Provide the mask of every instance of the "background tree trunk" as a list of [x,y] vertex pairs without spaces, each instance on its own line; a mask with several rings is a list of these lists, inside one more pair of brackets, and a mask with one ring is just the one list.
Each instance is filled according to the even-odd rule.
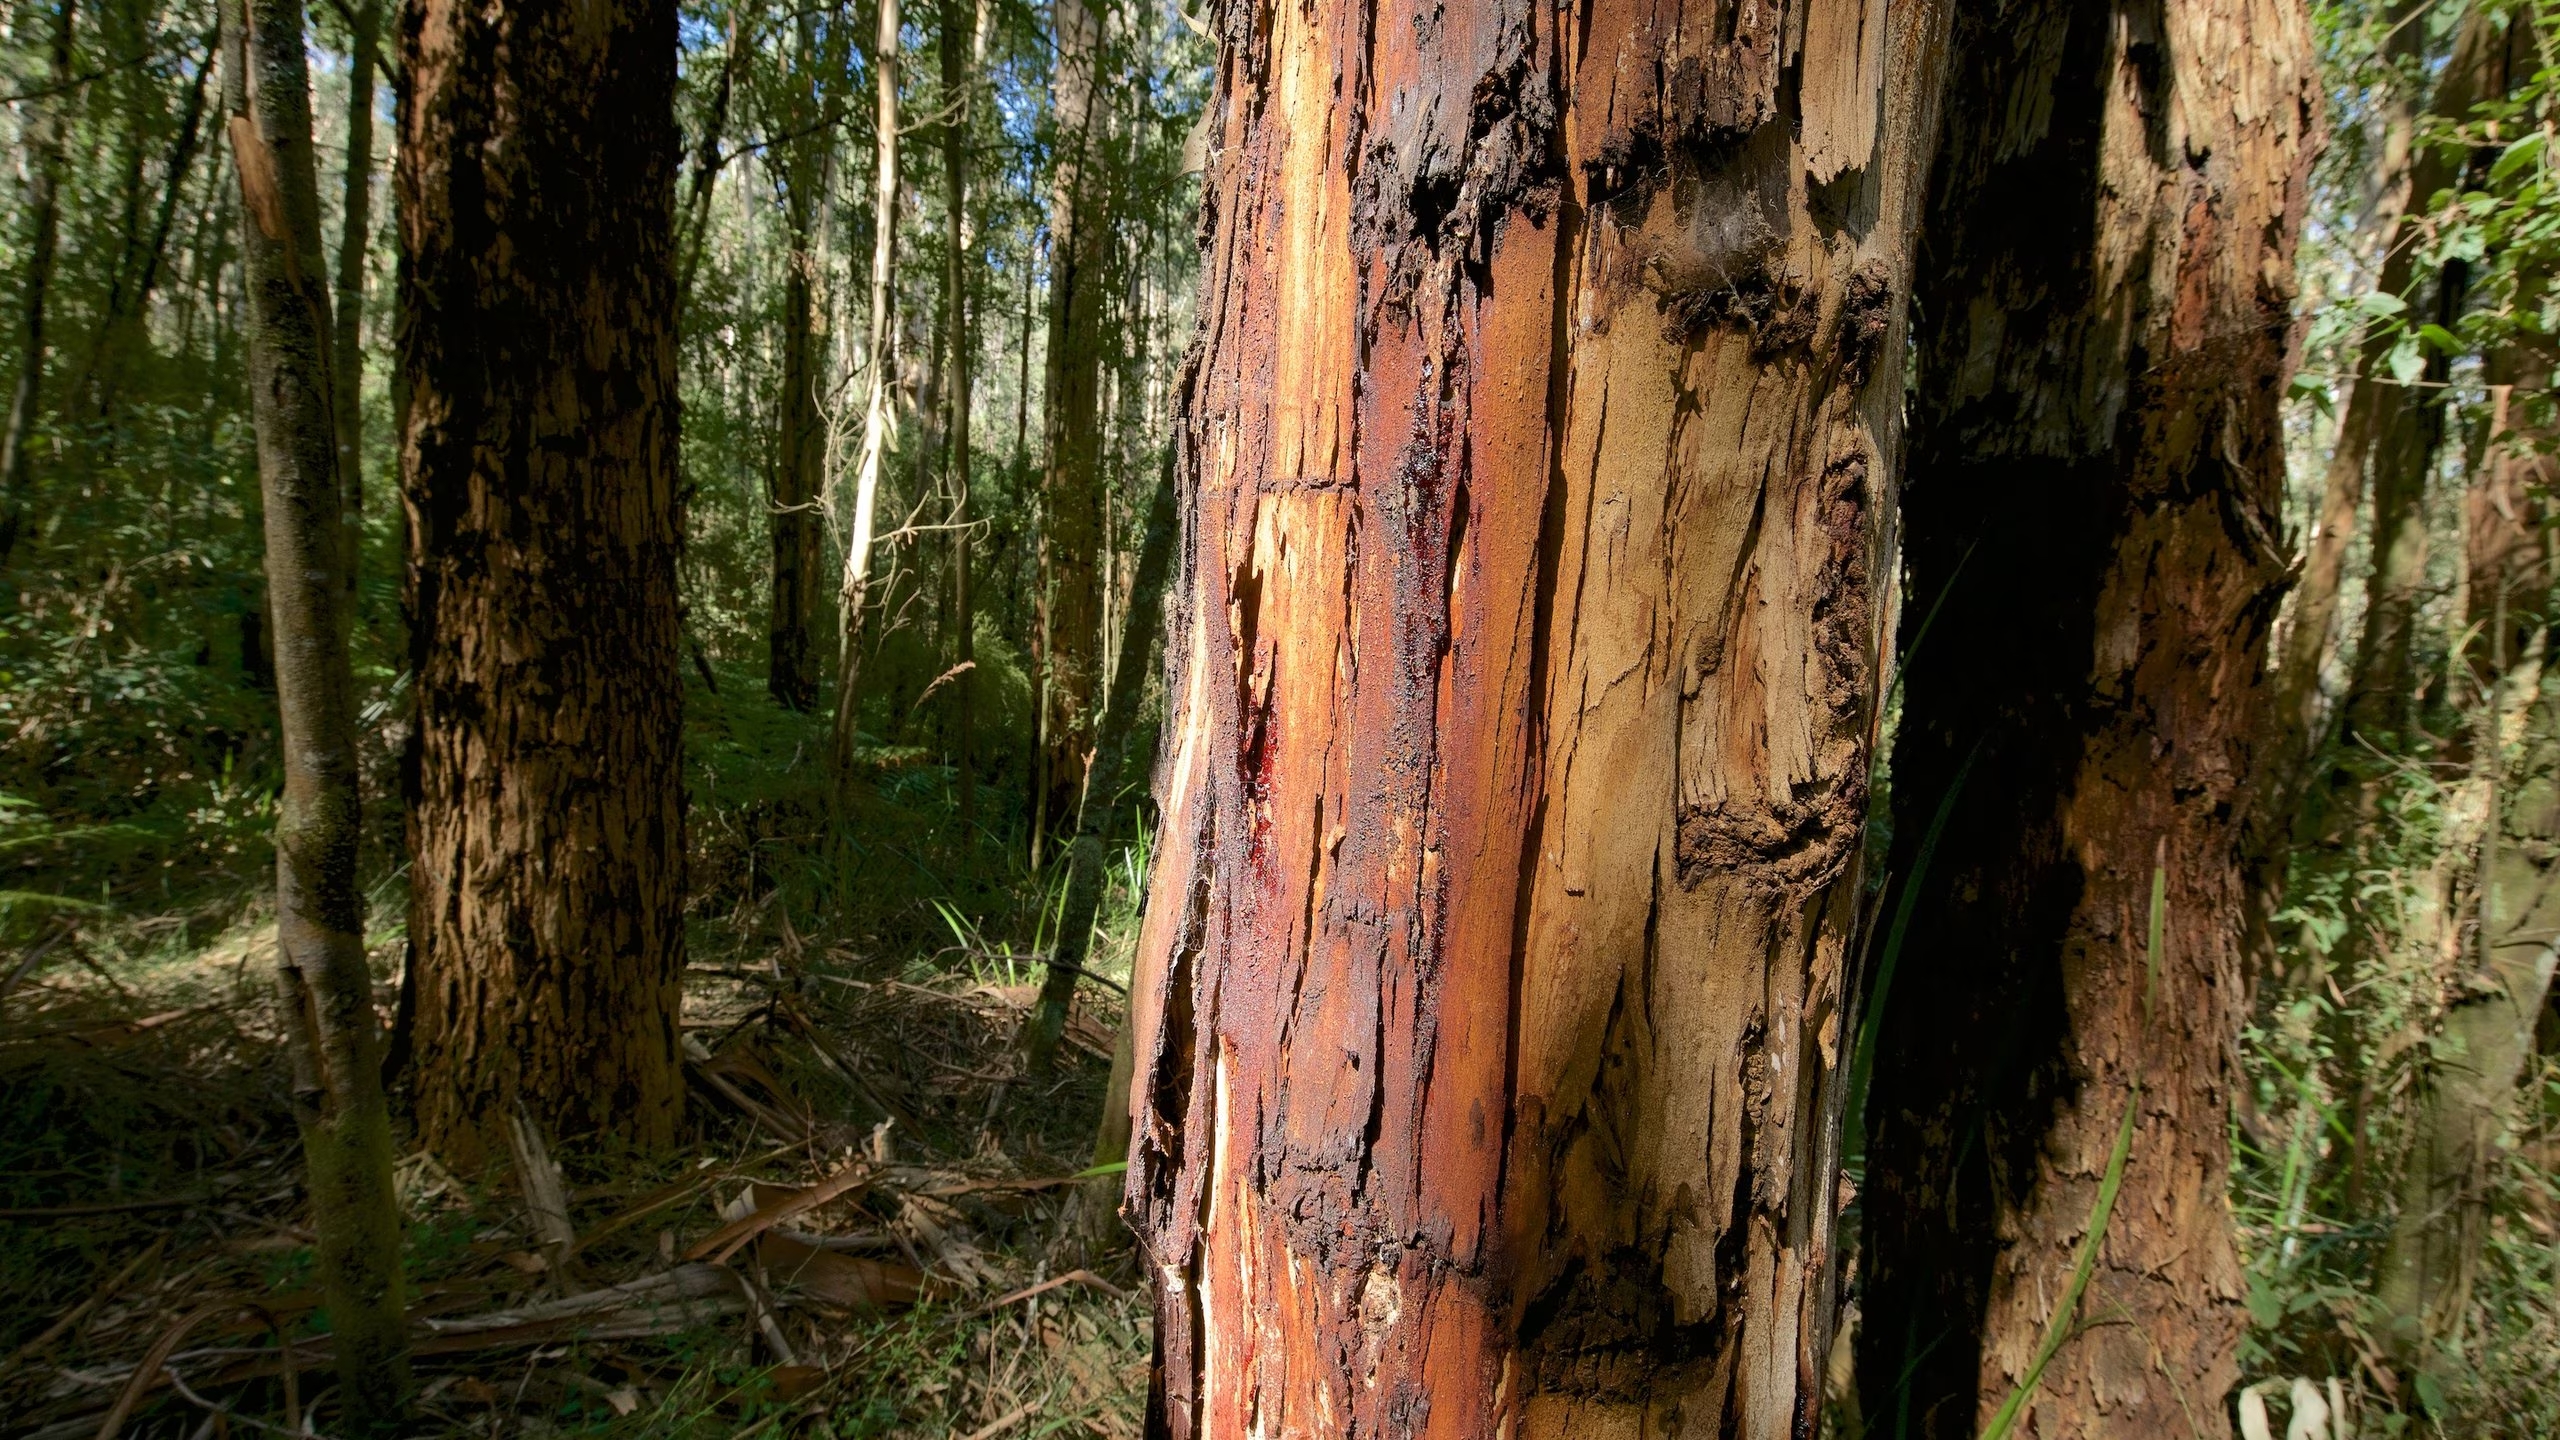
[[[1948,123],[1930,204],[1906,524],[1911,599],[1935,621],[1911,642],[1893,773],[1898,815],[1891,873],[1916,892],[1890,1010],[1880,1011],[1865,1198],[1862,1411],[1876,1433],[1971,1437],[2022,1389],[2032,1405],[2016,1434],[2142,1437],[2226,1433],[2243,1289],[2225,1204],[2231,1052],[2242,1001],[2248,791],[2267,712],[2261,664],[2283,582],[2281,401],[2291,360],[2293,255],[2321,105],[2307,17],[2295,0],[2131,0],[2101,8],[2029,1],[1960,11]],[[2131,1154],[2085,1297],[2071,1279],[2129,1113]],[[2152,969],[2147,927],[2157,869],[2165,868],[2165,943]],[[2068,1339],[2036,1382],[2037,1357],[2051,1335]],[[1944,831],[1917,823],[1946,804]]]
[[824,579],[822,499],[827,433],[819,402],[824,360],[817,324],[820,265],[817,237],[833,174],[835,127],[823,122],[836,97],[829,79],[842,64],[832,39],[839,27],[829,26],[826,59],[821,59],[813,12],[802,16],[798,26],[800,53],[812,72],[789,118],[796,128],[815,128],[792,143],[780,168],[788,242],[783,279],[782,416],[771,511],[771,591],[768,621],[768,692],[777,703],[794,711],[812,709],[820,695],[821,663],[811,633]]
[[894,259],[899,196],[899,121],[898,86],[900,27],[898,0],[881,0],[873,53],[876,117],[874,240],[870,281],[866,397],[862,440],[848,525],[850,531],[839,595],[837,703],[833,721],[831,767],[836,803],[841,812],[851,785],[860,706],[860,635],[868,588],[880,478],[888,448],[894,444]]
[[1128,763],[1128,750],[1161,626],[1163,597],[1171,567],[1177,526],[1170,463],[1150,507],[1123,626],[1122,661],[1113,674],[1106,705],[1099,719],[1090,794],[1068,852],[1067,884],[1053,959],[1025,1029],[1027,1068],[1034,1077],[1049,1074],[1086,963],[1103,892],[1107,842],[1118,829],[1127,809],[1118,802]]
[[284,786],[277,831],[277,1001],[293,1076],[292,1102],[307,1162],[322,1293],[329,1312],[344,1415],[361,1430],[397,1420],[407,1393],[407,1324],[401,1274],[401,1222],[358,875],[362,826],[350,651],[352,549],[347,545],[333,408],[329,302],[325,287],[302,9],[298,0],[257,0],[225,18],[231,33],[225,91],[243,208],[251,398],[260,472]]
[[[2259,783],[2262,813],[2270,817],[2295,815],[2313,762],[2333,731],[2322,680],[2338,646],[2345,565],[2364,502],[2366,471],[2389,411],[2418,398],[2381,377],[2390,337],[2377,325],[2361,344],[2324,476],[2322,499],[2280,644],[2268,737]],[[2395,88],[2386,99],[2384,132],[2374,154],[2375,225],[2387,233],[2377,285],[2384,293],[2399,294],[2409,286],[2418,231],[2416,216],[2445,178],[2437,150],[2418,146],[2419,108],[2406,88]],[[2418,0],[2400,0],[2385,14],[2392,27],[2383,48],[2384,58],[2413,71],[2424,47],[2426,30]],[[2467,80],[2471,68],[2458,56],[2444,72],[2428,110],[2432,116],[2462,116],[2474,98]],[[2462,51],[2477,22],[2466,16]]]
[[671,264],[676,18],[673,0],[607,0],[584,9],[483,7],[474,0],[423,0],[402,12],[401,359],[410,384],[403,445],[418,732],[410,831],[419,1126],[430,1147],[457,1164],[505,1153],[505,1118],[519,1102],[555,1138],[602,1130],[643,1148],[672,1141],[684,1096],[675,1028],[683,960],[675,287]]
[[[2390,1324],[2385,1339],[2403,1370],[2448,1369],[2462,1362],[2439,1348],[2462,1321],[2488,1229],[2490,1184],[2552,984],[2555,942],[2560,942],[2560,707],[2547,682],[2555,572],[2550,499],[2554,474],[2547,441],[2518,425],[2525,395],[2550,388],[2549,360],[2511,349],[2491,355],[2485,368],[2493,415],[2465,512],[2467,644],[2456,659],[2473,725],[2470,784],[2484,793],[2475,804],[2449,806],[2484,816],[2469,897],[2477,916],[2453,958],[2441,1028],[2425,1048],[2398,1213],[2381,1261],[2376,1295]],[[2464,897],[2446,895],[2449,911]]]
[[38,417],[47,352],[47,307],[59,236],[59,198],[67,110],[75,103],[72,72],[77,0],[57,0],[49,39],[47,81],[51,94],[31,105],[22,125],[27,179],[22,203],[27,230],[20,279],[18,372],[14,380],[4,428],[0,428],[0,566],[8,563],[25,527],[30,462],[29,451]]
[[1185,627],[1176,635],[1164,823],[1139,956],[1128,1215],[1148,1250],[1157,1303],[1156,1429],[1171,1436],[1810,1434],[1825,1351],[1849,950],[1878,684],[1900,406],[1901,302],[1941,67],[1943,10],[1826,0],[1715,15],[1596,0],[1561,9],[1497,1],[1414,13],[1336,1],[1234,13],[1211,114],[1202,341],[1184,395]]
[[1050,204],[1050,265],[1043,401],[1045,465],[1040,482],[1040,749],[1034,783],[1034,857],[1047,830],[1071,830],[1083,795],[1101,688],[1102,601],[1100,567],[1106,535],[1102,513],[1103,411],[1101,406],[1103,330],[1114,286],[1110,172],[1098,146],[1107,121],[1098,102],[1105,55],[1104,19],[1084,0],[1052,0],[1056,56],[1051,91],[1053,121],[1062,151],[1054,163]]
[[[363,324],[372,226],[374,79],[379,60],[379,30],[382,0],[361,0],[349,13],[351,44],[341,234],[337,255],[335,329],[333,346],[336,429],[341,483],[345,491],[350,547],[360,544],[359,518],[363,507]],[[355,583],[356,566],[348,567],[347,583]]]
[[970,303],[973,257],[967,215],[971,102],[984,27],[961,0],[940,0],[938,19],[942,89],[948,113],[943,130],[946,249],[943,302],[951,347],[946,386],[946,482],[950,490],[953,677],[950,683],[948,748],[955,768],[958,810],[964,824],[973,817],[975,788],[971,754],[975,660],[970,567],[971,416],[976,348]]

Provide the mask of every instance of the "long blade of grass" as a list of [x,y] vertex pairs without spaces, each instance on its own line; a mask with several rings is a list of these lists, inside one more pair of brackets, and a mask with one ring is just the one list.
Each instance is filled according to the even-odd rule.
[[[2046,1368],[2073,1332],[2073,1317],[2093,1275],[2103,1238],[2123,1181],[2138,1116],[2141,1086],[2138,1074],[2132,1077],[2123,1115],[2075,1263],[2071,1281],[2049,1321],[2046,1332],[2027,1371],[1982,1433],[1981,1440],[2005,1440],[2038,1386]],[[2156,988],[2164,929],[2165,905],[2165,869],[2155,864],[2146,961],[2149,983]],[[2146,992],[2146,1019],[2150,996]]]
[[2102,1240],[2121,1186],[2138,1115],[2140,1088],[2138,1079],[2129,1092],[2122,1120],[2078,1254],[2070,1283],[2058,1304],[2030,1366],[1982,1434],[1981,1440],[2005,1440],[2040,1382],[2041,1376],[2073,1330],[2072,1320],[2094,1272]]

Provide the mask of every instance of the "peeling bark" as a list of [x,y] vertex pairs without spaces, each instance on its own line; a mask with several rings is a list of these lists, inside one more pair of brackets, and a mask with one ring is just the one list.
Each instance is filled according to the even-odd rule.
[[[1899,814],[1891,872],[1917,888],[1890,1010],[1880,1013],[1866,1180],[1860,1365],[1863,1415],[1882,1433],[1968,1437],[2023,1388],[2019,1436],[2226,1435],[2243,1288],[2225,1204],[2231,1048],[2241,1013],[2250,790],[2269,700],[2262,662],[2289,560],[2278,540],[2284,469],[2279,407],[2293,357],[2293,257],[2320,120],[2309,20],[2297,0],[2124,0],[2102,7],[2011,0],[1960,13],[1948,120],[1915,299],[1923,317],[1904,520],[1913,606],[1936,606],[1933,626],[1909,656],[1893,775]],[[2130,1103],[2137,1125],[2094,1275],[2074,1315],[2057,1315]],[[2165,872],[2165,942],[2153,971],[2147,934],[2156,869]],[[2067,1337],[2037,1385],[2030,1366],[2054,1326]],[[1919,821],[1945,805],[1934,846]]]
[[1172,635],[1162,837],[1139,949],[1128,1214],[1154,1268],[1159,1354],[1151,1423],[1169,1436],[1810,1434],[1825,1347],[1848,966],[1899,453],[1901,299],[1941,71],[1943,8],[1849,0],[1688,8],[1646,0],[1392,8],[1332,1],[1226,11],[1207,180],[1202,329],[1184,396],[1182,604]]
[[563,1139],[602,1130],[643,1149],[673,1141],[683,1098],[676,1026],[683,963],[681,721],[676,562],[683,532],[677,486],[676,289],[672,261],[676,10],[672,0],[603,0],[580,7],[421,0],[402,10],[398,203],[403,242],[399,350],[408,385],[401,450],[410,547],[409,602],[418,712],[409,825],[418,1119],[426,1143],[457,1166],[506,1153],[506,1120],[521,1104],[544,1133]]

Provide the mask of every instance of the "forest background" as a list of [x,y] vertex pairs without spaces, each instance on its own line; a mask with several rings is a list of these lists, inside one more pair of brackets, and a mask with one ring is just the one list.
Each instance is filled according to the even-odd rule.
[[[1134,1434],[1149,1342],[1096,1142],[1151,841],[1140,762],[1098,803],[1063,774],[1114,720],[1143,757],[1162,701],[1105,716],[1106,676],[1151,676],[1155,602],[1141,570],[1192,324],[1207,21],[1178,9],[974,3],[908,13],[882,105],[878,7],[688,6],[680,18],[677,183],[690,1116],[676,1156],[529,1137],[484,1177],[403,1161],[407,1270],[452,1342],[419,1363],[430,1418],[605,1433]],[[286,1342],[319,1329],[284,1050],[259,971],[275,946],[272,840],[283,773],[250,394],[243,225],[210,4],[21,0],[8,15],[0,267],[12,336],[0,478],[0,942],[0,1288],[5,1407],[28,1434],[172,1433],[324,1413]],[[2248,1278],[2242,1410],[2352,1412],[2362,1433],[2549,1434],[2560,1428],[2559,1020],[2497,1040],[2462,1030],[2480,873],[2504,836],[2500,797],[2552,760],[2539,650],[2479,686],[2470,543],[2517,473],[2540,504],[2548,367],[2531,369],[2555,329],[2551,13],[2448,3],[2314,7],[2329,123],[2301,248],[2305,357],[2288,403],[2289,541],[2301,560],[2275,649],[2308,773],[2271,946],[2240,1040],[2231,1191]],[[392,16],[339,0],[308,15],[316,150],[362,519],[353,590],[369,949],[386,1022],[400,1016],[411,670],[395,428]],[[618,1279],[853,1166],[870,1179],[742,1239],[756,1283],[599,1317],[567,1275]],[[1079,805],[1108,833],[1107,893],[1056,1074],[1018,1043],[1058,944]],[[2495,1143],[2448,1159],[2437,1071],[2491,1043],[2518,1049],[2523,1085],[2489,1095]],[[849,627],[861,679],[847,753],[834,729],[836,601],[867,461],[877,466],[873,554]],[[1055,235],[1064,186],[1090,196],[1099,300],[1061,307]],[[203,1360],[207,1395],[159,1387],[145,1351]],[[2492,94],[2465,67],[2485,25],[2514,58]],[[1913,822],[1878,785],[1871,851]],[[883,117],[904,140],[882,232]],[[1893,1434],[1854,1405],[1842,1371],[1832,1423]],[[194,1316],[203,1295],[231,1292],[264,1308]],[[786,621],[775,599],[796,563],[801,613]],[[957,161],[969,200],[955,227],[944,202]],[[2444,1248],[2413,1293],[2406,1254]]]

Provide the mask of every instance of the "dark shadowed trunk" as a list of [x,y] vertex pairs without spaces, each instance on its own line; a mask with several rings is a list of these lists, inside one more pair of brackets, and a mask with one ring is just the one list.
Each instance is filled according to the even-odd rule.
[[814,78],[794,77],[796,104],[784,113],[794,126],[811,131],[790,143],[778,168],[788,240],[783,279],[783,337],[780,435],[771,500],[771,589],[768,618],[768,694],[789,710],[810,710],[819,696],[822,663],[811,633],[825,581],[821,503],[827,433],[819,402],[826,355],[817,323],[820,256],[817,243],[821,209],[833,182],[835,127],[821,121],[836,99],[832,79],[844,60],[835,38],[843,27],[831,24],[822,43],[810,12],[799,21],[798,54]]
[[1210,134],[1201,340],[1181,399],[1184,625],[1173,637],[1163,823],[1138,956],[1128,1214],[1146,1249],[1157,1302],[1156,1431],[1176,1437],[1809,1435],[1827,1338],[1849,952],[1879,675],[1901,408],[1901,305],[1942,60],[1944,10],[1847,0],[1690,12],[1633,0],[1404,6],[1324,1],[1228,12]]
[[422,0],[402,12],[400,356],[410,384],[402,440],[418,720],[410,826],[418,1113],[423,1138],[452,1162],[505,1154],[507,1117],[520,1105],[552,1137],[602,1131],[644,1148],[672,1141],[684,1094],[675,1032],[683,956],[675,287],[671,264],[676,8],[671,0],[603,0],[581,9]]
[[341,1381],[341,1412],[361,1430],[396,1420],[406,1401],[407,1334],[390,1120],[381,1081],[381,1047],[364,944],[358,853],[362,828],[349,642],[348,549],[333,419],[330,316],[322,249],[300,0],[256,0],[230,16],[225,98],[243,208],[251,398],[263,497],[264,534],[285,784],[277,827],[277,1000],[293,1077],[292,1099],[307,1161],[319,1273]]
[[1959,12],[1950,100],[1914,301],[1923,317],[1904,520],[1914,618],[1934,607],[1933,627],[1911,643],[1893,773],[1898,816],[1891,874],[1914,892],[1896,982],[1881,1005],[1867,1148],[1860,1371],[1863,1418],[1877,1434],[2155,1437],[2226,1434],[2243,1287],[2225,1203],[2232,1048],[2241,1011],[2251,773],[2268,704],[2261,666],[2285,576],[2279,412],[2290,360],[2293,254],[2319,122],[2309,20],[2296,0],[2120,0],[2109,7],[2013,0]]

